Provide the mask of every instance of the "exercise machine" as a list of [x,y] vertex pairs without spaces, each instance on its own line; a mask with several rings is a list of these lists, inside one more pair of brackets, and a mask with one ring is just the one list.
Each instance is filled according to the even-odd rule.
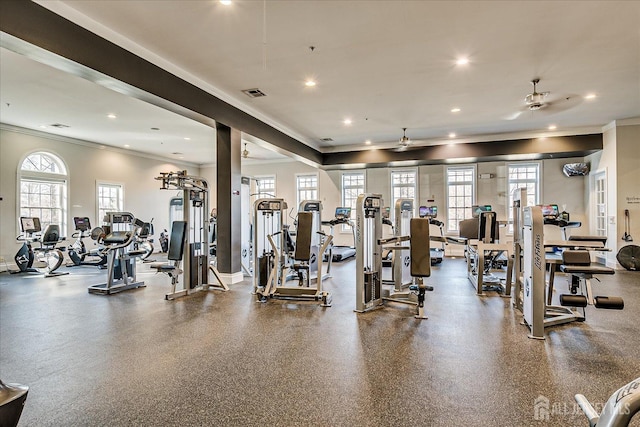
[[524,208],[527,203],[527,192],[526,188],[515,188],[512,193],[512,200],[513,234],[513,281],[514,285],[513,294],[513,305],[517,310],[523,311],[522,300],[523,278],[523,222]]
[[171,292],[167,295],[175,295],[177,285],[179,280],[179,276],[185,271],[182,268],[182,261],[184,257],[184,248],[186,243],[187,231],[187,227],[188,225],[186,221],[174,221],[171,228],[171,232],[168,244],[167,253],[167,263],[153,263],[149,266],[158,272],[167,274],[171,279]]
[[[499,243],[498,223],[495,214],[488,205],[473,208],[474,215],[478,215],[475,220],[477,225],[477,240],[469,240],[465,252],[467,263],[468,278],[476,289],[477,295],[484,295],[484,291],[490,290],[499,292],[504,297],[510,297],[513,262],[511,255],[512,247],[505,243]],[[506,259],[507,269],[506,276],[503,278],[491,273],[499,258]]]
[[[182,192],[182,198],[175,197],[170,200],[170,215],[173,224],[177,221],[185,221],[187,226],[182,264],[183,268],[181,288],[177,290],[177,283],[173,284],[171,292],[165,295],[165,299],[170,300],[197,292],[211,289],[225,291],[230,289],[222,280],[216,266],[210,262],[209,227],[210,212],[208,206],[209,191],[208,182],[202,177],[188,175],[186,170],[175,172],[164,172],[154,179],[161,181],[161,190],[178,190]],[[213,274],[218,284],[209,283],[209,271]]]
[[[316,301],[320,302],[323,307],[331,306],[332,298],[331,294],[323,289],[322,270],[322,258],[317,256],[318,253],[323,253],[331,243],[333,237],[314,230],[313,221],[314,213],[307,211],[298,212],[295,248],[290,258],[291,264],[288,263],[283,255],[283,249],[282,245],[287,246],[285,239],[279,238],[286,231],[284,227],[272,234],[267,235],[271,250],[263,255],[262,259],[268,260],[259,265],[261,269],[270,266],[268,277],[266,281],[258,286],[256,293],[259,302],[266,302],[270,298]],[[316,267],[317,271],[315,286],[312,285],[311,266],[313,256],[312,245],[314,234],[318,234],[320,246],[319,251],[315,254],[317,261]],[[298,286],[290,286],[285,278],[285,269],[290,269],[296,274],[292,276],[298,278]]]
[[145,263],[153,262],[156,261],[150,258],[154,251],[153,239],[150,237],[154,234],[153,221],[153,217],[150,222],[144,222],[143,225],[138,232],[134,240],[134,250],[143,250],[144,254],[139,259]]
[[[590,280],[596,274],[614,274],[614,270],[606,267],[591,265],[588,249],[604,250],[604,244],[600,241],[544,241],[544,222],[541,206],[528,206],[523,208],[522,229],[523,258],[522,263],[523,292],[522,307],[525,323],[530,329],[529,337],[535,339],[545,339],[545,328],[577,321],[581,322],[586,319],[585,307],[593,304],[596,308],[621,310],[624,306],[623,298],[600,296],[593,297]],[[550,305],[550,297],[553,291],[554,274],[550,273],[548,290],[546,284],[546,267],[549,263],[545,249],[549,247],[563,247],[561,270],[571,277],[570,294],[560,295],[560,306]],[[548,292],[548,298],[544,293]],[[584,292],[579,294],[580,289]]]
[[585,396],[581,394],[576,394],[575,399],[581,409],[587,418],[589,422],[590,427],[627,427],[636,414],[640,411],[640,378],[637,378],[619,389],[612,394],[605,404],[600,415],[596,411]]
[[419,206],[419,217],[428,219],[431,226],[437,227],[439,231],[439,235],[430,235],[430,240],[433,242],[438,242],[441,247],[430,247],[431,264],[433,267],[443,262],[446,245],[448,241],[444,234],[444,223],[436,219],[438,214],[438,210],[437,206]]
[[[34,261],[43,262],[46,266],[46,271],[43,277],[52,277],[69,274],[68,272],[63,272],[57,271],[64,261],[62,249],[56,247],[59,242],[65,239],[60,237],[60,227],[56,224],[52,224],[48,225],[42,234],[40,219],[36,217],[20,217],[21,233],[15,240],[24,242],[14,257],[18,270],[10,271],[11,274],[28,273],[42,273],[38,269],[33,267]],[[40,247],[34,248],[32,243],[38,243]]]
[[[330,228],[330,235],[334,235],[334,226],[344,224],[351,228],[354,240],[355,240],[355,231],[353,223],[350,218],[351,216],[351,207],[337,207],[335,211],[335,218],[328,221],[322,221],[322,225],[329,226]],[[333,245],[330,250],[333,262],[340,262],[356,255],[356,248],[349,246],[339,246]]]
[[[397,302],[416,306],[416,318],[426,319],[424,308],[425,292],[434,289],[424,283],[424,277],[430,276],[429,221],[424,218],[410,218],[409,236],[395,236],[388,239],[381,238],[383,200],[380,194],[360,194],[357,199],[356,208],[356,312],[363,313],[382,307],[384,301]],[[390,292],[383,290],[381,273],[382,269],[382,255],[383,245],[392,243],[391,250],[397,247],[397,243],[410,241],[409,251],[410,267],[411,276],[416,279],[416,283],[410,285],[406,291],[398,292],[394,290]],[[406,246],[395,250],[407,250]]]
[[106,234],[103,240],[105,246],[103,253],[107,258],[107,282],[89,286],[87,291],[92,294],[109,295],[132,289],[146,286],[143,281],[137,280],[136,259],[144,254],[144,250],[133,250],[133,244],[136,234],[144,223],[128,212],[107,212],[105,216],[105,226]]
[[[333,257],[331,253],[331,243],[328,247],[327,265],[326,272],[319,272],[318,267],[318,262],[319,258],[325,258],[325,254],[319,250],[326,239],[326,234],[322,232],[322,221],[321,217],[322,211],[322,202],[318,200],[303,200],[299,206],[298,212],[309,212],[312,214],[311,239],[311,254],[309,262],[309,268],[311,276],[311,280],[316,280],[319,275],[323,281],[329,278]],[[297,247],[297,237],[296,239],[296,249]],[[298,232],[296,231],[296,237]]]
[[[283,228],[284,222],[284,212],[287,208],[287,204],[284,200],[275,198],[266,198],[264,199],[257,199],[254,203],[254,208],[253,253],[254,257],[253,266],[253,293],[257,294],[260,288],[265,289],[269,285],[269,281],[274,279],[270,277],[275,265],[279,270],[284,261],[281,259],[276,259],[270,242],[267,236],[271,236],[274,243],[278,248],[282,248],[283,233],[279,233]],[[280,271],[276,270],[277,281],[283,281]],[[284,253],[280,253],[278,257],[284,257]]]
[[[84,265],[96,266],[100,268],[106,268],[107,258],[102,252],[104,248],[102,244],[102,240],[105,235],[104,231],[101,227],[91,228],[90,218],[86,217],[74,217],[75,232],[71,236],[77,240],[72,245],[68,247],[68,253],[71,263],[66,265],[69,267]],[[85,246],[83,239],[89,237],[100,247],[89,250]]]

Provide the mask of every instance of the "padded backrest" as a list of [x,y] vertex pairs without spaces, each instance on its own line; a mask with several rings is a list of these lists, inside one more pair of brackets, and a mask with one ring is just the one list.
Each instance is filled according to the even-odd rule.
[[57,243],[60,239],[60,230],[58,225],[54,224],[50,224],[46,228],[42,238],[42,245],[53,245]]
[[152,225],[150,223],[146,222],[145,222],[141,228],[139,233],[138,236],[140,238],[145,238],[149,237],[149,235],[153,234],[151,229]]
[[590,266],[591,262],[589,251],[583,250],[565,250],[562,254],[563,264],[568,265],[575,265]]
[[185,241],[185,237],[187,229],[187,221],[174,221],[172,225],[167,256],[168,260],[177,261],[181,260],[183,257]]
[[478,222],[479,222],[477,239],[486,243],[494,243],[498,238],[498,224],[497,219],[496,212],[481,212],[479,216]]
[[412,218],[410,221],[410,257],[411,261],[410,268],[410,272],[413,277],[429,277],[431,264],[429,225],[429,218]]
[[573,241],[593,241],[600,242],[604,245],[605,245],[607,241],[607,237],[605,236],[593,236],[585,235],[587,236],[575,235],[571,235],[573,236],[569,236],[568,240]]
[[294,259],[297,261],[309,261],[311,254],[311,247],[313,214],[310,212],[299,212],[298,215],[297,222],[296,241]]
[[471,219],[467,219],[459,222],[459,236],[464,238],[471,239],[477,239],[479,231],[478,232],[479,226],[479,221],[476,217]]

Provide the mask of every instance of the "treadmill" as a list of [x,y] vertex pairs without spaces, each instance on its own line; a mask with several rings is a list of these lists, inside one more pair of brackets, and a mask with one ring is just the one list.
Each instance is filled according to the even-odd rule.
[[444,226],[443,222],[436,220],[437,214],[437,206],[419,206],[419,218],[429,218],[429,224],[439,227],[440,233],[440,238],[436,238],[436,236],[431,236],[431,241],[438,241],[441,243],[440,247],[434,247],[430,245],[430,261],[432,266],[439,264],[443,261],[445,250],[445,241],[443,227]]
[[[334,235],[333,228],[337,225],[346,224],[351,228],[353,237],[355,244],[355,232],[353,224],[350,219],[351,211],[351,207],[338,207],[335,211],[335,218],[328,221],[322,221],[322,225],[329,226],[331,235]],[[350,246],[336,246],[334,244],[324,256],[324,260],[327,261],[330,255],[332,258],[332,262],[339,262],[355,256],[356,252],[355,248]]]

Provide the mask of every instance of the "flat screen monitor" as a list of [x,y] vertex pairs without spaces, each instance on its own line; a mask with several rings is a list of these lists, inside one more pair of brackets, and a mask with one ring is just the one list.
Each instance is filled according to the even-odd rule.
[[482,212],[489,212],[493,211],[491,205],[473,205],[472,208],[472,214],[474,218],[475,218],[479,217]]
[[437,216],[437,206],[420,206],[419,209],[419,216],[422,218],[426,218],[424,217],[431,218],[436,218]]
[[35,217],[21,217],[20,222],[22,231],[26,233],[33,233],[41,231],[41,227],[39,218]]
[[558,205],[556,204],[552,204],[550,205],[541,205],[541,209],[543,217],[557,217],[559,216],[559,212]]
[[337,207],[335,211],[335,217],[341,219],[349,219],[350,217],[351,212],[351,208],[349,207]]
[[74,220],[75,230],[80,231],[87,231],[91,229],[90,221],[88,217],[74,217]]

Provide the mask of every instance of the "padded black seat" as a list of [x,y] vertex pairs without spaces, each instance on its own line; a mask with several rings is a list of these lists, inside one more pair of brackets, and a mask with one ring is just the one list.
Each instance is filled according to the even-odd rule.
[[563,263],[560,267],[561,271],[570,274],[586,274],[590,275],[597,274],[602,274],[611,275],[615,274],[615,270],[609,267],[601,266],[591,265],[591,261],[589,251],[583,250],[566,250],[562,253]]
[[591,241],[600,242],[604,245],[606,244],[607,238],[606,236],[598,236],[592,235],[594,236],[586,235],[571,235],[573,236],[569,236],[568,240],[571,241]]
[[172,285],[175,286],[177,277],[181,272],[180,267],[180,263],[183,257],[185,244],[185,236],[187,228],[187,221],[174,221],[172,225],[167,257],[169,263],[154,263],[150,264],[151,268],[155,269],[159,272],[168,273],[172,278]]

